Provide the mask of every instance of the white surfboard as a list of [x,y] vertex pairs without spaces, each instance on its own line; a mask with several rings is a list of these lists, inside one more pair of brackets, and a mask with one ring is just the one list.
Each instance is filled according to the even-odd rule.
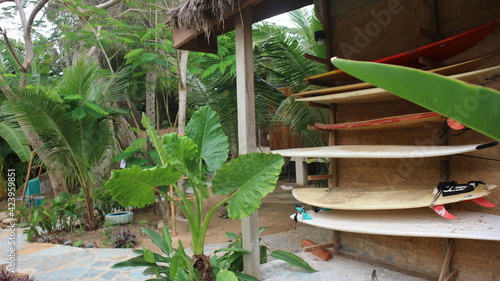
[[[452,220],[448,220],[436,215],[430,208],[418,208],[420,209],[397,210],[363,211],[350,211],[340,210],[320,211],[318,214],[311,211],[306,212],[313,218],[310,220],[302,220],[299,214],[298,221],[312,226],[341,231],[367,234],[399,236],[420,237],[453,238],[483,240],[500,241],[500,216],[476,212],[472,212],[453,210],[458,219]],[[289,216],[293,219],[295,215]]]
[[448,146],[422,146],[400,145],[351,145],[333,146],[317,147],[301,148],[277,150],[273,150],[272,153],[276,153],[286,157],[298,157],[321,158],[413,158],[434,157],[451,155],[470,152],[495,146],[498,142],[491,142],[493,143],[479,144]]
[[[346,103],[364,103],[388,101],[401,99],[401,98],[381,88],[370,88],[368,89],[358,90],[347,92],[328,94],[321,94],[327,90],[320,91],[320,95],[316,96],[296,99],[296,101],[306,102],[329,103],[335,103],[339,104]],[[485,82],[488,77],[500,74],[500,66],[496,66],[488,68],[449,76],[451,78],[474,84],[480,84]]]
[[470,200],[485,197],[490,193],[489,190],[496,187],[496,185],[479,185],[473,191],[444,197],[440,196],[434,202],[435,193],[434,186],[417,185],[403,186],[397,186],[377,186],[355,187],[335,187],[331,189],[325,188],[296,188],[291,191],[294,198],[303,203],[312,206],[332,209],[353,210],[378,210],[405,209],[427,207],[431,205],[441,205]]

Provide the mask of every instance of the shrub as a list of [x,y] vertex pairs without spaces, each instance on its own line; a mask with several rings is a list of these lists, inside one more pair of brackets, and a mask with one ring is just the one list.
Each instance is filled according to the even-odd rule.
[[34,281],[36,280],[28,275],[19,276],[19,274],[15,274],[11,272],[6,270],[7,269],[2,269],[0,273],[0,280],[5,281]]
[[114,248],[131,248],[135,246],[136,239],[136,235],[134,233],[127,229],[119,229],[121,230],[117,231],[111,239],[111,244],[112,244]]

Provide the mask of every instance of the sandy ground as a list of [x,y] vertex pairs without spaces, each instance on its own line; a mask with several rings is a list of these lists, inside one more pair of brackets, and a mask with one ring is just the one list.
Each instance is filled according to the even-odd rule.
[[[294,203],[299,203],[293,197],[290,190],[283,190],[280,186],[293,186],[295,183],[279,182],[275,191],[264,198],[263,203],[258,212],[259,216],[259,227],[264,227],[268,228],[261,234],[264,236],[287,231],[295,228],[295,222],[288,217],[295,212]],[[140,212],[134,212],[134,222],[128,225],[118,226],[110,228],[108,232],[116,232],[121,228],[125,228],[134,232],[137,236],[137,241],[134,248],[140,248],[144,247],[159,253],[161,251],[151,241],[149,238],[141,233],[141,228],[144,227],[155,229],[159,221],[163,219],[159,209],[151,207]],[[212,218],[207,234],[205,244],[214,244],[231,242],[225,233],[228,232],[241,233],[241,221],[224,218],[219,216],[220,210]],[[104,233],[105,229],[101,228],[99,230],[86,232],[81,235],[70,234],[66,236],[66,240],[76,241],[81,240],[86,244],[90,243],[94,243],[101,247],[112,247],[106,244]],[[191,238],[187,228],[182,222],[176,222],[176,228],[177,232],[174,236],[171,231],[174,246],[180,239],[185,247],[191,246]],[[205,211],[222,200],[223,196],[212,195],[209,199],[205,200],[204,207]],[[168,221],[167,224],[172,222]]]

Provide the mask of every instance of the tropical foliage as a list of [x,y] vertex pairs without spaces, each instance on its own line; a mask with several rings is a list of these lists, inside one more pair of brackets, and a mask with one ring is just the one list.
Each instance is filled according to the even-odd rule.
[[66,178],[77,185],[84,192],[87,209],[87,216],[85,220],[88,228],[95,229],[99,223],[93,214],[92,193],[97,180],[95,172],[95,168],[112,147],[114,139],[114,133],[111,118],[121,112],[114,108],[108,106],[109,102],[122,100],[122,86],[113,79],[103,79],[99,74],[100,70],[95,63],[79,60],[74,66],[66,70],[59,84],[53,88],[39,87],[18,88],[13,91],[16,96],[16,101],[5,101],[0,108],[2,115],[9,120],[38,131],[43,144],[36,153],[45,157],[47,169],[63,171]]
[[[281,156],[270,154],[256,153],[246,154],[225,163],[228,158],[228,147],[227,138],[224,134],[217,115],[208,107],[203,107],[194,115],[186,128],[186,136],[180,136],[175,133],[167,134],[160,138],[151,126],[147,117],[143,117],[143,124],[147,129],[148,136],[159,155],[162,165],[144,170],[136,166],[129,169],[114,171],[106,186],[121,205],[141,207],[155,202],[156,186],[174,185],[178,194],[181,198],[183,204],[179,204],[176,200],[160,190],[160,192],[181,210],[188,220],[192,236],[193,249],[196,255],[202,255],[205,235],[210,219],[222,204],[227,203],[229,216],[234,219],[238,219],[248,216],[261,206],[260,199],[272,191],[280,173],[283,160]],[[212,182],[212,193],[229,196],[211,209],[206,215],[202,213],[202,201],[209,197],[206,173],[216,173]],[[194,191],[195,199],[193,203],[187,199],[183,193],[178,190],[177,182],[182,175],[186,175]]]
[[[255,90],[256,123],[259,128],[266,128],[273,125],[273,121],[289,124],[294,134],[300,137],[307,146],[316,146],[322,144],[323,140],[318,132],[307,130],[307,125],[328,120],[327,111],[309,107],[303,103],[294,102],[294,98],[288,98],[277,87],[290,87],[296,92],[304,91],[311,87],[304,82],[304,77],[322,73],[326,70],[326,66],[304,58],[304,54],[308,53],[321,57],[325,57],[325,48],[315,43],[313,36],[314,31],[323,29],[311,10],[301,9],[289,13],[297,28],[290,29],[263,22],[254,25],[253,33],[255,66],[255,74],[254,78]],[[199,66],[201,73],[191,71],[193,79],[188,101],[192,106],[209,105],[219,114],[225,132],[228,136],[231,144],[231,148],[237,147],[236,76],[235,35],[231,32],[218,37],[218,54],[192,54],[190,64],[195,66]]]
[[[184,260],[183,265],[177,268],[193,268],[197,271],[188,270],[189,274],[196,271],[201,280],[212,280],[212,273],[208,256],[204,256],[204,242],[210,221],[220,206],[227,203],[228,214],[231,219],[240,219],[248,216],[257,210],[261,204],[261,199],[274,190],[282,166],[284,162],[282,157],[276,154],[254,153],[242,155],[227,162],[228,156],[228,143],[217,115],[210,107],[206,106],[201,108],[194,114],[186,128],[186,136],[180,136],[175,133],[167,134],[160,138],[156,132],[151,126],[147,117],[143,117],[143,124],[147,129],[149,139],[157,151],[161,160],[161,165],[147,169],[142,169],[137,166],[113,172],[111,177],[106,186],[117,200],[123,205],[140,207],[155,202],[155,192],[159,192],[179,208],[187,219],[190,228],[192,247],[194,254],[193,261],[186,264],[186,256],[183,252],[181,243],[171,262],[176,259]],[[228,196],[216,204],[205,214],[203,210],[203,200],[209,198],[207,173],[213,173],[214,177],[212,181],[211,193]],[[194,194],[194,201],[190,201],[176,184],[182,175],[186,175]],[[172,194],[168,194],[157,188],[157,186],[173,185],[182,203],[177,202]],[[145,262],[156,263],[153,253],[143,250],[143,258]],[[169,270],[165,269],[160,273],[171,274],[177,274],[177,269],[172,269],[172,264]],[[173,255],[170,245],[164,252],[168,255]],[[161,239],[154,234],[148,233],[154,241]],[[164,236],[169,234],[164,230],[162,241],[169,238]],[[190,276],[188,280],[192,280],[195,276]],[[170,242],[161,244],[171,245]],[[159,260],[166,261],[164,257]],[[159,270],[156,276],[160,276]]]

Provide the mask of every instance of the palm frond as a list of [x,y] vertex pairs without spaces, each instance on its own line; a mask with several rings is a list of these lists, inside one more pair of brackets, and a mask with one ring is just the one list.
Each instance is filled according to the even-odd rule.
[[31,152],[28,142],[22,130],[17,123],[9,121],[2,121],[0,124],[0,137],[4,138],[7,142],[11,148],[18,156],[23,163],[29,160]]
[[328,111],[323,109],[307,107],[307,104],[300,102],[295,102],[293,97],[289,97],[281,103],[280,107],[278,108],[273,121],[280,123],[284,123],[290,126],[292,134],[300,136],[303,143],[306,147],[309,147],[325,145],[325,134],[315,131],[310,130],[306,127],[317,122],[328,123]]

